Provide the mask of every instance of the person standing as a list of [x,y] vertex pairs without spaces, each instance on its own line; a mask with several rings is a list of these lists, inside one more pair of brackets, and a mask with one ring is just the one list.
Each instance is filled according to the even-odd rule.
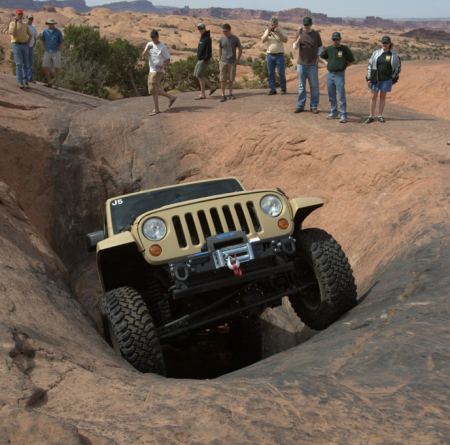
[[337,104],[337,94],[339,97],[339,103],[340,123],[347,123],[346,93],[345,88],[345,69],[356,61],[349,47],[341,44],[341,34],[338,32],[333,32],[332,37],[333,44],[322,51],[320,57],[328,62],[327,65],[328,72],[327,79],[327,87],[330,105],[330,112],[327,117],[329,119],[336,119],[338,115]]
[[298,95],[295,113],[299,113],[304,111],[307,97],[306,88],[306,82],[309,81],[310,91],[310,110],[317,115],[319,102],[319,84],[318,69],[319,55],[321,51],[322,43],[321,37],[319,32],[312,29],[313,20],[309,17],[304,17],[303,22],[304,28],[300,28],[297,34],[293,47],[299,51],[297,64],[298,84]]
[[401,60],[397,53],[393,48],[392,42],[389,36],[384,36],[381,40],[382,48],[376,49],[373,53],[369,61],[367,75],[366,79],[369,87],[372,93],[371,106],[371,111],[369,116],[365,122],[367,124],[374,122],[375,118],[375,112],[378,95],[379,95],[379,110],[378,121],[385,124],[385,119],[383,115],[387,93],[392,91],[392,86],[398,81],[401,70]]
[[28,18],[28,27],[31,33],[31,37],[28,43],[28,60],[27,81],[29,82],[36,83],[33,79],[33,68],[34,50],[36,43],[38,35],[37,31],[34,25],[33,26],[34,19],[33,15],[28,15],[27,20]]
[[63,36],[61,31],[56,26],[57,22],[53,19],[48,19],[46,22],[47,28],[41,33],[41,40],[43,41],[45,50],[42,64],[47,83],[45,85],[48,87],[52,87],[51,74],[51,69],[54,68],[54,88],[58,88],[61,66],[61,51],[63,43]]
[[220,78],[222,93],[222,97],[219,102],[224,102],[227,100],[226,93],[226,88],[228,85],[229,93],[228,99],[232,100],[235,99],[232,90],[236,75],[236,67],[239,63],[243,52],[242,46],[239,38],[231,33],[231,26],[226,22],[222,27],[223,35],[219,40]]
[[200,38],[197,50],[197,62],[194,71],[194,76],[198,79],[200,87],[200,95],[195,99],[197,100],[206,99],[205,88],[207,87],[210,91],[209,95],[212,95],[216,91],[216,87],[212,85],[208,78],[208,68],[209,62],[212,56],[212,43],[209,29],[207,31],[205,23],[198,23],[197,28],[200,34]]
[[280,80],[280,84],[281,94],[286,94],[285,60],[284,55],[284,43],[286,43],[288,39],[286,33],[279,28],[279,23],[277,17],[272,17],[269,27],[265,31],[261,39],[263,43],[266,43],[267,47],[267,63],[269,86],[269,95],[273,95],[277,94],[276,88],[275,73],[277,69]]
[[28,43],[31,37],[31,34],[27,24],[23,21],[24,13],[23,9],[17,9],[15,19],[9,24],[8,31],[11,37],[11,46],[15,64],[16,66],[16,78],[18,87],[22,89],[29,88],[27,77],[28,67]]
[[165,92],[162,86],[166,67],[170,62],[170,54],[167,49],[167,48],[159,39],[159,34],[157,30],[152,30],[150,35],[151,41],[145,46],[142,57],[145,57],[146,53],[149,52],[149,65],[148,88],[149,94],[152,95],[154,103],[154,108],[150,115],[152,116],[160,113],[159,104],[159,96],[166,97],[169,101],[169,107],[170,109],[177,98]]

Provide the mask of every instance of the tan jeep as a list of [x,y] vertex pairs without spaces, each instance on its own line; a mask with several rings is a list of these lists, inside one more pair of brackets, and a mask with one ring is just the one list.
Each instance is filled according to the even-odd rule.
[[258,359],[259,316],[265,308],[279,306],[284,296],[288,296],[293,307],[305,324],[314,329],[324,329],[357,303],[356,287],[351,267],[342,249],[332,236],[320,229],[302,229],[303,220],[313,211],[324,204],[319,198],[288,198],[280,189],[246,191],[236,178],[225,178],[181,184],[119,196],[107,200],[104,230],[87,235],[88,250],[97,252],[98,269],[104,292],[101,306],[106,339],[129,363],[142,372],[166,373],[161,346],[182,335],[190,335],[219,326],[228,326],[238,337],[236,355],[241,355],[247,363]]

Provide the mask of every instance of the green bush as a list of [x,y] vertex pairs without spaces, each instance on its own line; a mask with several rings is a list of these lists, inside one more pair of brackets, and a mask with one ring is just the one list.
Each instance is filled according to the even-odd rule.
[[[179,60],[168,65],[167,72],[165,78],[165,87],[170,90],[189,91],[198,90],[199,86],[198,80],[193,76],[194,69],[197,62],[197,56],[191,56],[184,60]],[[216,59],[213,59],[209,62],[207,74],[209,79],[216,84],[219,80],[219,64]]]

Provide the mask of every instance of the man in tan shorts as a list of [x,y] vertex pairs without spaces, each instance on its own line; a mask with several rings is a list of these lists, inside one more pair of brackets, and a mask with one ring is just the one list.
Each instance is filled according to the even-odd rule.
[[54,70],[54,87],[58,89],[58,83],[61,67],[61,51],[63,43],[63,36],[61,31],[56,28],[56,22],[53,18],[46,21],[47,28],[41,33],[41,40],[43,41],[45,50],[43,58],[42,65],[47,82],[45,86],[52,87],[51,72],[52,67]]
[[231,26],[226,22],[222,27],[223,35],[219,40],[220,77],[222,96],[219,102],[223,102],[227,101],[226,92],[227,85],[229,90],[229,94],[228,99],[233,100],[235,98],[232,93],[233,84],[236,76],[236,66],[240,61],[243,51],[241,43],[239,38],[231,33]]
[[143,58],[148,51],[149,55],[149,65],[148,88],[149,94],[153,96],[154,104],[154,110],[149,114],[152,116],[160,113],[159,104],[159,96],[166,97],[169,101],[169,109],[177,98],[165,92],[162,86],[165,72],[165,68],[170,62],[170,55],[166,47],[159,39],[159,34],[157,30],[153,30],[150,35],[151,37],[151,42],[148,42],[142,55]]

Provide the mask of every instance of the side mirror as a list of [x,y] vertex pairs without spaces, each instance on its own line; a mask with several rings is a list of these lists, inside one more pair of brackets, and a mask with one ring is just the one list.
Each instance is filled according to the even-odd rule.
[[96,250],[97,243],[105,239],[105,234],[103,230],[99,230],[101,231],[97,231],[87,234],[86,236],[86,240],[87,248],[88,252],[95,252]]

